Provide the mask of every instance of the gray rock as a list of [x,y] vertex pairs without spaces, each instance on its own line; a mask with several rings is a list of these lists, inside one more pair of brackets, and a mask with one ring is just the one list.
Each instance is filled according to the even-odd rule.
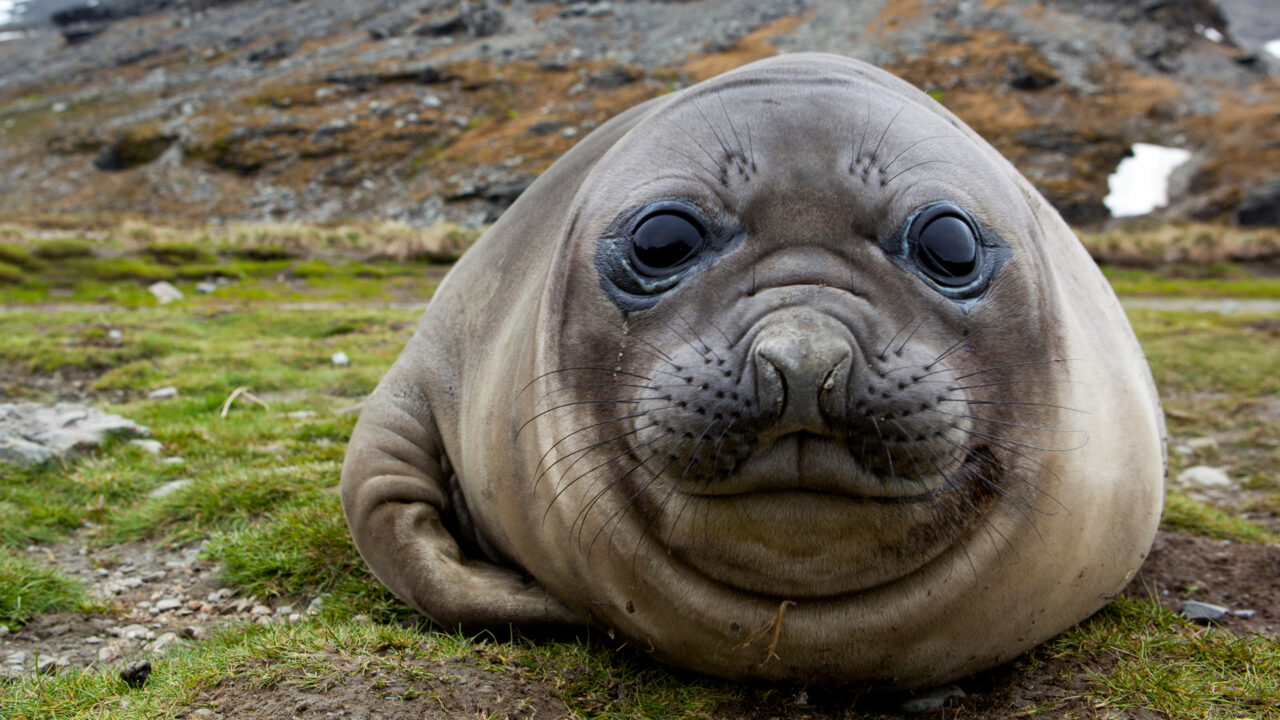
[[158,637],[145,648],[149,651],[158,654],[163,654],[169,646],[178,641],[178,637],[176,633],[172,632],[165,632]]
[[154,390],[148,393],[148,399],[170,399],[178,396],[178,390],[172,386],[166,386]]
[[1207,490],[1229,488],[1233,484],[1230,478],[1223,470],[1207,466],[1199,465],[1185,470],[1177,476],[1175,482],[1179,487]]
[[182,601],[174,598],[164,598],[157,602],[154,607],[158,612],[165,612],[183,607]]
[[1198,437],[1190,439],[1185,444],[1193,450],[1197,451],[1202,450],[1216,450],[1220,447],[1216,438],[1208,436],[1203,437]]
[[937,688],[916,696],[902,703],[901,712],[908,714],[916,714],[943,707],[948,699],[955,697],[960,698],[966,697],[964,691],[955,685],[946,686]]
[[1232,614],[1238,617],[1246,619],[1254,617],[1257,611],[1250,609],[1240,609],[1232,612]]
[[333,354],[332,359],[333,365],[340,367],[350,366],[350,360],[347,354],[342,351],[338,351]]
[[1228,608],[1198,601],[1184,601],[1178,611],[1192,621],[1202,623],[1217,621],[1228,613]]
[[185,295],[168,281],[159,281],[149,286],[148,289],[160,304],[166,304],[183,299]]
[[138,447],[148,453],[153,455],[157,455],[161,452],[162,446],[161,442],[154,440],[135,439],[130,441],[130,444]]
[[77,452],[89,451],[99,446],[108,437],[147,437],[150,433],[149,429],[120,416],[102,412],[88,406],[66,403],[49,406],[32,403],[0,403],[0,460],[27,465],[34,465]]
[[218,284],[211,282],[203,281],[196,284],[196,291],[201,294],[211,294],[217,291],[219,287]]
[[1255,184],[1248,191],[1236,210],[1236,222],[1241,225],[1248,226],[1280,226],[1280,178],[1274,178],[1270,180]]
[[130,686],[136,688],[141,687],[146,681],[150,674],[152,669],[152,665],[150,661],[143,660],[131,663],[120,671],[120,677]]
[[27,466],[41,465],[55,458],[55,453],[48,449],[35,443],[30,442],[23,439],[0,434],[0,460]]
[[184,478],[171,481],[154,489],[149,493],[149,497],[154,498],[162,498],[190,485],[192,480]]

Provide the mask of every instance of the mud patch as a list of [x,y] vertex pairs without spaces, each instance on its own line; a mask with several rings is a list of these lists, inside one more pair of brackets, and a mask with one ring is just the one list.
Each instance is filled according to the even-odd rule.
[[127,398],[125,392],[119,390],[104,392],[93,389],[93,383],[100,377],[100,372],[84,368],[64,368],[49,372],[33,372],[23,364],[0,362],[0,400],[25,400],[41,402],[62,401],[89,402],[95,401],[124,402]]
[[[1280,632],[1280,546],[1245,544],[1182,533],[1160,532],[1143,567],[1124,592],[1128,596],[1141,599],[1156,598],[1162,605],[1176,610],[1185,600],[1195,600],[1228,607],[1232,611],[1217,624],[1237,634],[1261,633],[1275,638]],[[1253,612],[1252,617],[1239,617],[1233,611]]]
[[[297,670],[265,686],[245,676],[228,680],[201,693],[187,711],[177,714],[178,718],[232,718],[250,720],[349,718],[355,720],[374,717],[384,720],[420,720],[425,718],[502,717],[539,720],[574,716],[549,685],[532,678],[520,666],[482,667],[476,659],[467,657],[441,661],[428,661],[414,657],[367,666],[367,660],[358,661],[329,654],[314,659],[330,664],[329,670],[318,677],[314,671]],[[212,715],[196,712],[203,708],[214,711]]]

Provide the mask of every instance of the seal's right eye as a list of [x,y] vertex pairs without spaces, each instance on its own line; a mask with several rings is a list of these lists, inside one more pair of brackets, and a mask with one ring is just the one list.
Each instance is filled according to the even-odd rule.
[[636,270],[649,277],[660,278],[672,275],[683,266],[701,250],[706,240],[706,231],[700,223],[683,213],[666,210],[650,214],[638,223],[631,236],[631,261]]

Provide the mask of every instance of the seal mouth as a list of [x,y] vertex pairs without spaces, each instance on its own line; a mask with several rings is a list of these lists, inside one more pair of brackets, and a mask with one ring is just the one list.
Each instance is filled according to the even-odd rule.
[[867,466],[841,439],[806,431],[799,431],[780,436],[742,460],[732,472],[684,490],[687,494],[702,497],[721,497],[761,494],[817,493],[870,502],[908,503],[929,501],[939,493],[959,486],[958,479],[968,477],[981,461],[971,454],[963,463],[956,463],[952,472],[923,474],[914,462],[886,475]]

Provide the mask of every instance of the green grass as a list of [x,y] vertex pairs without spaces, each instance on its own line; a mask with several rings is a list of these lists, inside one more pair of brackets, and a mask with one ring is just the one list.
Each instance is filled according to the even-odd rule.
[[31,617],[42,613],[62,611],[83,612],[100,612],[106,607],[102,601],[92,599],[83,586],[67,577],[57,568],[20,555],[0,545],[0,625],[6,625],[12,629],[23,624]]
[[1046,653],[1073,663],[1072,671],[1079,671],[1079,657],[1099,658],[1106,669],[1089,671],[1091,686],[1106,707],[1120,710],[1141,709],[1169,718],[1246,717],[1257,719],[1280,718],[1280,641],[1257,636],[1238,637],[1222,630],[1198,627],[1156,603],[1119,597],[1097,616],[1050,642],[1036,653]]
[[1280,543],[1280,538],[1257,525],[1220,508],[1192,499],[1177,490],[1167,494],[1161,524],[1165,529],[1188,532],[1217,538],[1249,543]]
[[[420,679],[423,662],[466,656],[499,675],[519,674],[552,688],[579,717],[675,718],[765,713],[790,718],[839,716],[847,707],[798,708],[793,689],[738,685],[667,670],[638,655],[615,651],[621,640],[538,642],[427,631],[416,616],[371,577],[352,545],[335,491],[345,445],[356,417],[346,410],[372,390],[414,329],[420,311],[379,307],[389,301],[426,301],[442,274],[442,268],[352,256],[308,254],[308,242],[333,247],[366,243],[367,235],[334,229],[282,227],[216,238],[138,224],[106,232],[106,240],[5,241],[0,247],[0,303],[59,302],[74,307],[0,313],[0,394],[49,400],[32,378],[79,378],[105,408],[151,427],[164,450],[156,457],[126,442],[112,441],[91,455],[37,468],[0,467],[0,622],[18,623],[40,611],[100,611],[76,585],[20,553],[28,544],[55,542],[76,533],[93,545],[207,542],[205,553],[222,567],[223,579],[247,595],[293,603],[324,596],[323,611],[297,625],[235,627],[166,656],[143,689],[129,689],[112,673],[68,672],[0,686],[0,718],[171,717],[205,689],[224,681],[323,687],[336,673],[375,672]],[[1277,642],[1192,627],[1149,601],[1121,599],[1097,616],[1038,650],[1010,673],[1061,663],[1083,689],[1043,710],[1047,716],[1138,708],[1170,717],[1277,717]],[[1257,496],[1253,507],[1280,506],[1280,427],[1268,399],[1280,396],[1280,324],[1273,318],[1135,309],[1129,313],[1152,367],[1175,439],[1213,435],[1219,445],[1171,457],[1171,475],[1194,463],[1228,467]],[[1121,293],[1275,297],[1276,282],[1233,264],[1106,272]],[[1163,527],[1246,542],[1277,542],[1273,535],[1233,511],[1169,493]],[[145,284],[167,278],[188,295],[178,303],[157,307]],[[215,276],[235,279],[212,295],[195,294],[195,283]],[[222,418],[224,401],[241,386],[268,404],[266,409],[241,397]],[[180,391],[174,400],[148,400],[147,391],[170,384]],[[150,493],[178,479],[190,482],[162,498]],[[340,349],[352,358],[351,367],[335,368],[329,358]],[[317,308],[285,307],[285,302],[331,303]]]

